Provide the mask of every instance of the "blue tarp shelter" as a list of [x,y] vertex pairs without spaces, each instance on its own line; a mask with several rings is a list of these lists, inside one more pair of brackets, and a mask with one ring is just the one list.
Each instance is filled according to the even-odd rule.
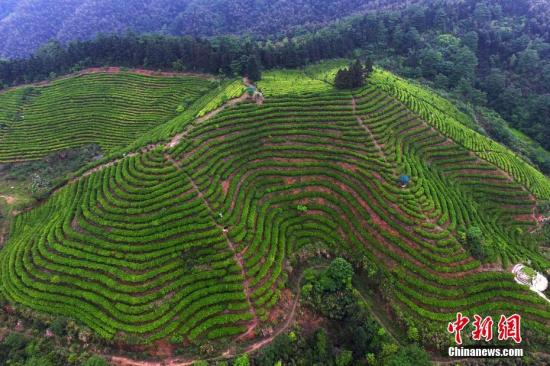
[[408,185],[410,181],[410,177],[407,175],[401,175],[400,178],[400,182],[402,186],[406,186]]

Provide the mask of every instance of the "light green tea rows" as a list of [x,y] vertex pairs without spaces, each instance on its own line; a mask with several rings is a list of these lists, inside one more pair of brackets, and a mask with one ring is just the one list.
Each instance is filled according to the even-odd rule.
[[41,158],[53,152],[89,144],[97,144],[109,151],[127,144],[175,116],[177,107],[184,102],[190,103],[213,86],[213,82],[197,77],[155,77],[124,73],[116,74],[96,73],[56,81],[49,86],[23,89],[19,89],[0,95],[0,102],[3,111],[12,104],[17,96],[17,113],[0,116],[2,126],[0,130],[0,163]]
[[506,172],[519,182],[523,184],[540,199],[550,199],[550,181],[538,170],[524,161],[502,145],[464,126],[459,121],[462,117],[460,112],[448,101],[425,89],[383,70],[377,69],[370,78],[371,82],[395,97],[434,126],[446,136]]
[[[290,259],[309,247],[324,246],[352,258],[366,257],[383,268],[391,278],[390,301],[402,321],[417,326],[426,336],[444,337],[447,322],[458,312],[491,315],[520,312],[528,328],[550,335],[550,307],[540,298],[514,282],[507,266],[526,259],[548,266],[545,260],[526,246],[522,233],[531,228],[534,196],[505,172],[453,141],[383,90],[374,86],[351,92],[328,91],[316,94],[270,97],[260,107],[253,102],[236,105],[192,127],[178,145],[128,158],[65,187],[44,205],[17,218],[12,236],[1,256],[3,290],[10,299],[38,310],[74,316],[108,338],[117,334],[140,335],[147,341],[179,334],[191,340],[233,336],[249,329],[256,315],[264,322],[277,302],[291,267]],[[474,225],[480,227],[498,249],[498,263],[483,265],[471,257],[457,241],[457,231]],[[402,173],[411,176],[411,183],[403,189],[397,181]]]
[[[415,318],[440,321],[441,330],[457,309],[469,312],[521,311],[533,326],[548,332],[550,313],[542,300],[515,284],[510,274],[494,271],[469,257],[455,239],[456,229],[478,224],[502,247],[501,262],[507,263],[528,257],[536,258],[514,234],[516,227],[527,228],[533,224],[518,217],[533,209],[533,200],[529,193],[499,170],[443,136],[380,90],[369,88],[355,96],[355,113],[351,94],[334,93],[321,96],[270,99],[259,109],[251,105],[241,106],[214,118],[192,132],[188,140],[173,151],[205,193],[234,240],[239,242],[258,313],[265,315],[276,302],[289,256],[304,246],[321,242],[334,249],[349,253],[355,251],[385,265],[396,278],[396,301]],[[398,186],[397,179],[402,172],[413,176],[413,184],[405,190]],[[307,206],[307,213],[297,210],[298,205]]]
[[227,243],[191,184],[158,150],[138,157],[130,158],[65,188],[46,204],[26,214],[18,216],[10,243],[2,252],[2,273],[4,292],[12,299],[36,309],[77,318],[105,337],[139,336],[148,341],[176,334],[182,334],[192,339],[199,336],[218,337],[241,332],[251,316],[243,289],[241,272]]

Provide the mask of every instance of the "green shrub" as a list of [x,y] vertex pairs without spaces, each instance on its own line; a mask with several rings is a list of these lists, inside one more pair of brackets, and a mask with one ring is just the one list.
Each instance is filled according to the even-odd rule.
[[84,362],[82,366],[108,366],[109,364],[102,358],[98,356],[92,356]]

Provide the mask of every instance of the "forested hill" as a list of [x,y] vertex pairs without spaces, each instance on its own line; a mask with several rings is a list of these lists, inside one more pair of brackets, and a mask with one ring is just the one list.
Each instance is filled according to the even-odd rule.
[[53,39],[65,42],[76,39],[91,38],[99,32],[109,32],[118,33],[130,28],[138,32],[158,31],[173,17],[180,11],[184,9],[188,0],[82,0],[30,0],[12,1],[8,0],[6,5],[0,5],[0,57],[10,58],[26,56],[48,41]]
[[298,25],[322,23],[368,9],[386,9],[419,1],[375,0],[276,0],[272,1],[260,0],[253,1],[247,0],[75,0],[1,0],[0,5],[0,57],[10,58],[26,56],[48,41],[54,39],[64,43],[77,39],[88,39],[100,32],[117,33],[130,29],[139,33],[146,32],[160,32],[177,35],[211,36],[211,35],[248,33],[265,35],[284,32]]

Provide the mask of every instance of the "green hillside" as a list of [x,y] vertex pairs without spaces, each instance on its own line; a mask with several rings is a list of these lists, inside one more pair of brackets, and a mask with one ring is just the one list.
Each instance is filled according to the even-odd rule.
[[[539,268],[548,268],[549,262],[529,246],[527,234],[536,225],[532,218],[537,198],[549,198],[549,180],[505,148],[463,127],[442,100],[424,104],[422,90],[379,70],[364,89],[336,92],[322,75],[333,75],[335,65],[327,64],[304,70],[266,72],[259,86],[267,97],[262,105],[245,101],[204,119],[191,122],[194,117],[206,114],[221,103],[201,104],[156,129],[182,133],[178,145],[161,145],[125,158],[65,185],[41,206],[17,216],[8,243],[0,253],[2,291],[8,299],[36,310],[73,317],[106,338],[136,339],[145,343],[177,335],[192,342],[234,337],[269,324],[269,313],[279,301],[291,267],[299,260],[297,253],[312,247],[326,247],[333,253],[380,268],[387,277],[387,300],[401,326],[419,328],[424,342],[439,348],[449,346],[445,328],[459,310],[465,315],[521,313],[532,345],[545,343],[550,333],[550,306],[543,299],[514,282],[509,266],[528,259]],[[479,227],[496,255],[488,264],[475,259],[461,245],[461,233],[472,226]],[[182,94],[195,95],[207,86],[206,81],[192,79],[191,85],[181,81]],[[96,141],[109,148],[135,139],[137,132],[125,136],[121,129],[120,137]],[[238,86],[230,83],[219,91],[210,91],[222,100],[240,93]],[[47,88],[39,95],[30,95],[24,123],[40,99],[47,94]],[[71,96],[73,79],[50,87]],[[34,156],[31,151],[10,148],[4,156]],[[182,96],[166,103],[163,116],[171,115]],[[405,173],[412,181],[404,189],[397,181]],[[102,90],[100,79],[112,76],[96,75],[88,77]],[[116,108],[140,110],[129,101]],[[145,119],[153,105],[136,114]],[[175,89],[179,79],[167,79]],[[58,109],[52,109],[52,119],[57,119]],[[294,84],[303,79],[311,82]]]
[[445,135],[501,169],[511,175],[519,182],[523,184],[541,199],[550,199],[550,181],[539,171],[527,163],[507,148],[465,127],[460,121],[466,117],[449,102],[426,89],[382,70],[377,70],[370,79],[371,83],[388,92],[426,120]]
[[152,129],[176,116],[178,106],[191,104],[202,94],[206,93],[215,84],[205,78],[185,76],[168,77],[164,76],[147,76],[126,72],[116,74],[94,73],[55,81],[49,85],[41,87],[26,87],[0,94],[0,103],[3,107],[0,113],[0,163],[36,159],[41,158],[53,152],[90,144],[98,144],[108,152],[118,147],[123,147]]

